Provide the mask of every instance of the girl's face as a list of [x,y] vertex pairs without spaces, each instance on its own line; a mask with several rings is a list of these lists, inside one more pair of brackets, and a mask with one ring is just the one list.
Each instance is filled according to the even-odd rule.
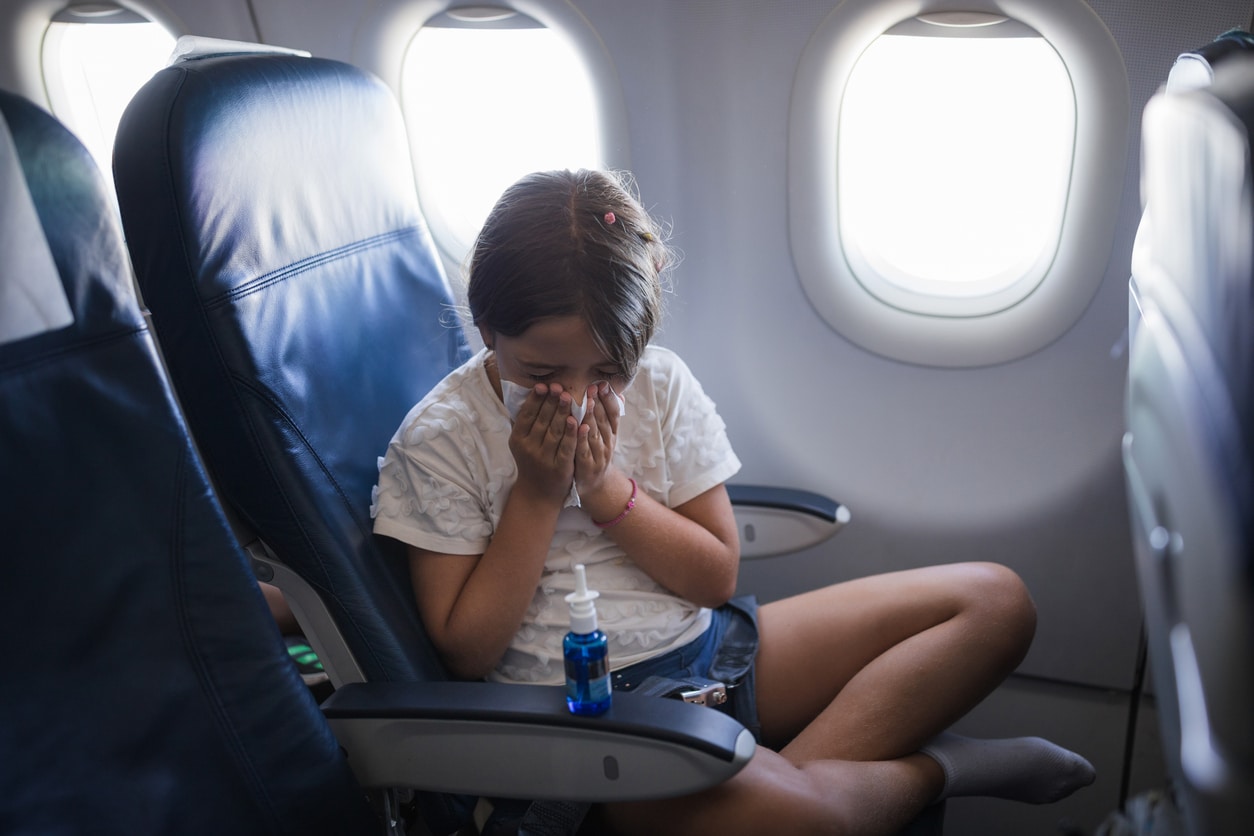
[[501,378],[530,389],[539,383],[558,384],[573,397],[576,403],[582,403],[587,390],[592,384],[607,381],[616,392],[621,393],[628,382],[621,368],[609,361],[597,346],[585,321],[577,315],[540,319],[518,336],[510,337],[480,329],[485,343],[495,351],[497,368]]

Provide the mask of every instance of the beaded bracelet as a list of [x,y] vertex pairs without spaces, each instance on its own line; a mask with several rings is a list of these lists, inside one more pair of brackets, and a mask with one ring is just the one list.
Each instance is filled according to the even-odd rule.
[[615,518],[606,522],[599,522],[593,521],[596,526],[601,529],[608,529],[618,524],[625,519],[635,506],[637,494],[637,485],[636,480],[630,478],[632,489],[631,494],[623,511]]

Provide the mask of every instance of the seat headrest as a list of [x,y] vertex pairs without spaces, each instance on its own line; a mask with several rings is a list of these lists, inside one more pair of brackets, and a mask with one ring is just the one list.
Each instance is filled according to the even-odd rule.
[[5,118],[0,113],[0,215],[5,221],[0,227],[0,273],[13,278],[0,285],[0,345],[67,326],[73,322],[73,316],[21,168]]
[[0,273],[10,278],[0,292],[0,344],[24,339],[22,346],[10,346],[9,357],[38,353],[74,341],[97,338],[119,330],[134,330],[143,324],[137,305],[129,258],[125,250],[114,203],[102,174],[84,146],[50,114],[20,96],[0,91],[0,204],[5,222],[0,230]]
[[1247,32],[1235,29],[1224,33],[1209,43],[1197,49],[1179,55],[1169,73],[1165,88],[1169,91],[1178,92],[1206,87],[1213,81],[1216,68],[1231,55],[1254,49],[1254,36]]
[[199,36],[185,35],[178,38],[168,62],[168,66],[209,57],[250,54],[284,54],[308,58],[312,56],[308,51],[257,43],[229,40]]
[[1239,415],[1254,415],[1254,221],[1254,166],[1251,159],[1251,138],[1254,134],[1254,52],[1231,53],[1217,68],[1211,86],[1182,92],[1160,92],[1145,108],[1143,131],[1143,186],[1147,209],[1143,230],[1146,241],[1134,263],[1140,292],[1153,300],[1178,329],[1196,334],[1198,341],[1205,341],[1228,381],[1229,390]]
[[[140,181],[133,174],[118,182],[119,198],[136,206],[148,206],[153,217],[173,208],[189,235],[183,257],[205,300],[221,295],[237,298],[264,283],[285,280],[311,253],[322,259],[339,248],[356,248],[382,234],[408,228],[418,236],[414,249],[428,249],[427,232],[417,203],[403,118],[390,90],[378,78],[339,62],[284,55],[225,55],[183,63],[160,72],[139,93],[121,121],[114,170],[141,170],[147,161],[165,158],[167,132],[177,136],[179,154],[169,178],[188,191],[177,196],[154,190],[127,198]],[[167,125],[137,126],[130,123],[148,112],[160,113]],[[145,298],[155,306],[154,291],[144,287]],[[142,184],[162,183],[154,172]],[[362,126],[369,126],[368,142],[363,141]],[[147,272],[137,265],[142,283]]]

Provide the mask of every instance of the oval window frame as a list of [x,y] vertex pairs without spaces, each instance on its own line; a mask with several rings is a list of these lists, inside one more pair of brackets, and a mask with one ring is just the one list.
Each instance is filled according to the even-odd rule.
[[[1021,122],[1012,119],[1006,127],[1010,134],[1029,126],[1055,141],[1053,164],[1033,171],[1035,188],[1027,202],[1038,211],[1032,240],[1020,236],[1020,243],[1034,245],[1031,250],[1018,252],[998,269],[979,278],[957,279],[919,275],[899,265],[891,252],[877,246],[864,247],[859,232],[866,231],[868,245],[879,237],[865,223],[861,202],[851,203],[851,196],[868,201],[866,217],[882,220],[889,204],[893,215],[911,216],[897,196],[907,193],[909,186],[868,161],[847,156],[850,135],[860,132],[856,145],[864,152],[893,145],[893,136],[880,137],[876,118],[866,119],[866,133],[850,124],[852,94],[843,95],[837,151],[839,232],[849,268],[866,290],[888,304],[915,313],[958,316],[978,316],[996,312],[1020,301],[1044,278],[1056,254],[1074,158],[1075,142],[1075,104],[1072,83],[1058,54],[1035,30],[1003,16],[964,14],[960,25],[932,19],[950,19],[953,13],[914,17],[897,25],[872,42],[851,69],[849,86],[866,71],[863,65],[878,46],[888,53],[920,38],[934,39],[920,47],[946,49],[959,42],[990,40],[992,49],[1004,51],[1020,39],[1030,39],[1056,81],[1055,90],[1040,97],[1055,96],[1052,107],[1035,114],[1023,113]],[[933,134],[949,129],[944,123],[931,130],[915,123],[903,132],[909,143],[904,156],[913,161],[931,160],[925,168],[953,182],[962,173],[979,170],[980,161],[957,152],[959,164],[927,153],[919,141],[929,150],[942,143]],[[1028,146],[1032,135],[1007,137],[1004,153],[1013,154]],[[857,98],[863,108],[885,106],[880,97],[869,97],[873,84]],[[998,190],[1008,185],[998,176],[987,207],[1000,205]],[[976,215],[963,226],[995,225],[998,219]],[[943,90],[954,81],[938,72],[932,81]],[[882,42],[890,36],[906,36],[911,40],[897,43]],[[942,100],[938,97],[914,106],[924,110]],[[935,214],[937,192],[927,196]],[[995,112],[1001,112],[1001,102],[989,102]],[[981,101],[980,119],[990,110]],[[976,103],[954,102],[960,110]],[[1000,76],[996,84],[1015,74],[1009,67],[1009,75]],[[911,246],[905,238],[898,240],[898,246]],[[907,181],[921,172],[908,170]],[[853,178],[840,176],[845,170],[855,173]],[[948,204],[952,190],[942,190]],[[942,273],[950,273],[953,265],[945,264]],[[955,146],[956,133],[948,139]],[[894,101],[891,109],[903,109]],[[969,229],[957,233],[969,237]]]
[[[617,71],[602,40],[585,17],[568,3],[551,0],[486,0],[482,2],[450,2],[446,0],[412,0],[404,3],[384,4],[365,20],[355,36],[353,51],[354,62],[381,77],[397,94],[398,101],[403,101],[402,92],[404,62],[410,43],[428,22],[456,9],[496,7],[526,16],[567,39],[582,59],[594,90],[599,113],[601,147],[606,169],[631,170],[627,109]],[[451,275],[457,273],[468,255],[449,244],[432,223],[433,237]],[[404,114],[411,134],[418,127],[410,123],[411,114]],[[411,154],[417,153],[411,136]],[[415,159],[415,173],[420,168]]]
[[920,15],[972,10],[951,0],[845,0],[818,25],[805,49],[795,78],[789,118],[788,227],[795,265],[806,296],[819,314],[837,333],[877,355],[925,366],[966,367],[997,364],[1027,356],[1053,342],[1082,315],[1104,278],[1123,192],[1130,108],[1127,75],[1118,47],[1099,17],[1082,0],[1053,0],[1049,3],[1009,0],[979,3],[980,12],[1002,15],[1034,29],[1056,50],[1073,82],[1076,106],[1073,168],[1056,253],[1046,273],[1016,301],[1002,301],[997,310],[964,312],[949,302],[926,313],[889,304],[869,291],[853,274],[839,239],[837,160],[838,125],[844,88],[859,56],[875,39],[903,21]]

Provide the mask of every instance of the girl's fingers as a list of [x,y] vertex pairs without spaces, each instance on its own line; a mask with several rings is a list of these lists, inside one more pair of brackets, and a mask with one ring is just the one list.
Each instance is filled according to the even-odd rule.
[[558,458],[563,461],[578,460],[579,452],[586,443],[586,433],[584,427],[576,423],[573,417],[568,415],[566,419],[565,430],[558,444],[557,451]]
[[541,471],[550,474],[549,478],[569,481],[573,476],[577,424],[570,412],[571,398],[557,385],[538,384],[520,408],[513,429],[515,459],[529,462],[527,468],[538,475]]
[[[576,482],[588,486],[598,483],[610,467],[615,441],[614,426],[602,396],[596,387],[590,387],[586,395],[589,407],[579,428],[579,438],[576,450]],[[613,409],[618,410],[616,402]]]
[[616,438],[618,419],[618,403],[608,384],[602,384],[601,391],[592,402],[593,409],[589,411],[595,415],[595,432],[597,439],[604,448],[604,457],[608,460],[612,454]]
[[536,424],[548,430],[555,421],[559,420],[562,406],[562,399],[560,389],[556,387],[549,387],[542,399],[537,411]]
[[601,404],[605,419],[608,424],[610,435],[616,435],[620,415],[618,397],[607,382],[601,385],[597,400]]
[[594,438],[594,430],[586,415],[584,422],[579,425],[577,431],[577,442],[575,450],[576,464],[581,474],[594,466],[595,458],[593,450]]

